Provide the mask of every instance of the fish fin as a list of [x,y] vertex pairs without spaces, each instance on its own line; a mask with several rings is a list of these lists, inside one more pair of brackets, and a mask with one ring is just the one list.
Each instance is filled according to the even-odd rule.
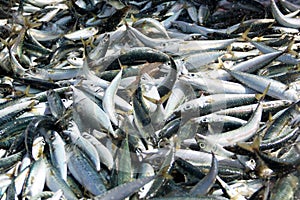
[[248,144],[244,142],[237,142],[237,146],[250,152],[254,152],[252,153],[259,151],[259,149],[261,141],[261,137],[262,136],[259,135],[255,136],[255,137],[252,143],[250,144]]
[[255,136],[255,137],[252,143],[252,149],[257,152],[258,151],[259,151],[260,144],[262,139],[260,135],[259,135]]
[[84,79],[80,79],[80,81],[75,85],[78,86],[82,86],[83,80]]
[[269,122],[272,122],[274,120],[271,112],[269,112],[268,119]]
[[172,180],[173,178],[173,176],[169,174],[168,175],[168,170],[169,166],[164,167],[161,171],[161,174],[157,174],[163,176],[164,178],[168,180]]
[[119,67],[120,65],[121,70],[126,69],[128,66],[122,64],[120,60],[118,58]]
[[224,63],[222,60],[223,55],[219,57],[218,58],[218,64],[217,68],[220,69],[221,69],[225,68]]
[[32,101],[29,105],[29,106],[27,107],[32,108],[35,106],[36,102],[34,101]]
[[275,22],[275,21],[271,23],[270,24],[267,28],[269,29],[272,28]]
[[250,27],[247,29],[246,30],[242,35],[242,38],[246,41],[251,41],[251,40],[248,36],[249,33],[251,29],[251,27]]
[[258,42],[262,42],[263,40],[263,36],[258,36],[256,41]]
[[94,42],[95,38],[94,36],[91,37],[86,40],[86,43],[87,41],[89,45],[94,49],[96,47],[93,42]]
[[156,104],[160,104],[159,100],[153,98],[143,95],[143,97],[152,103]]
[[135,16],[131,14],[130,19],[131,19],[133,24],[138,20],[134,17]]
[[126,27],[127,30],[129,26],[129,25],[125,19],[123,19],[123,22]]
[[81,36],[80,39],[83,45],[83,50],[84,48],[83,54],[85,58],[88,58],[88,55],[86,47],[87,47],[87,42],[85,41],[84,40]]
[[73,109],[67,108],[64,114],[62,114],[64,115],[60,117],[55,123],[55,125],[60,124],[60,122],[66,121],[70,118],[73,113]]
[[270,87],[271,83],[270,82],[262,94],[257,94],[255,95],[256,99],[260,102],[263,101]]
[[163,104],[170,96],[172,92],[173,91],[169,91],[167,94],[160,98],[159,102],[161,103],[159,104]]
[[292,50],[292,48],[295,42],[294,38],[291,38],[291,40],[288,45],[288,47],[287,47],[285,52],[286,52],[292,55],[297,56],[298,56],[298,53],[296,51]]
[[39,27],[43,24],[40,22],[41,23],[36,23],[30,22],[32,21],[28,18],[30,17],[27,17],[23,16],[24,26],[25,24],[26,29],[35,28]]
[[144,98],[153,103],[159,105],[163,103],[168,99],[171,94],[171,91],[169,92],[158,100],[147,96],[143,95]]
[[10,45],[10,43],[0,37],[0,44],[1,42],[4,46],[8,47],[13,45]]
[[232,55],[230,56],[234,56],[234,54],[232,50],[232,45],[228,45],[226,51],[226,53]]
[[30,89],[30,85],[28,85],[25,90],[24,93],[25,96],[28,97],[33,97],[35,96],[29,93]]
[[[245,23],[246,17],[246,15],[244,15],[239,26],[240,28],[245,26],[244,21]],[[250,28],[251,30],[251,25]]]

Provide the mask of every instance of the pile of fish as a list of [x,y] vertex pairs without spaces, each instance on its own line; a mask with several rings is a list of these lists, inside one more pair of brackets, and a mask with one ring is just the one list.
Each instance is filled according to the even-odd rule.
[[0,6],[0,199],[133,199],[252,199],[300,199],[300,130],[300,61],[299,57],[300,43],[300,1],[214,0],[162,1],[34,0],[10,1],[2,0]]

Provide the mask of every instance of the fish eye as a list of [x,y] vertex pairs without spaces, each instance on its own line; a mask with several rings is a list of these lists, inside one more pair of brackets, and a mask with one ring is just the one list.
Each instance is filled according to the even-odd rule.
[[202,122],[207,123],[210,121],[206,118],[202,120]]
[[185,107],[185,110],[189,110],[193,107],[192,106],[191,104],[187,104]]
[[51,134],[49,138],[51,141],[55,140],[55,135],[53,134]]
[[162,137],[163,135],[162,131],[161,130],[158,134],[159,137]]
[[42,146],[43,145],[47,144],[46,143],[44,139],[42,140],[41,141]]
[[200,148],[203,149],[207,146],[206,145],[204,142],[200,142],[199,145]]
[[71,138],[69,136],[65,135],[64,138],[65,142],[67,143],[71,141]]
[[158,157],[159,158],[156,158],[153,160],[154,164],[158,164],[158,166],[161,162],[162,164],[162,158]]

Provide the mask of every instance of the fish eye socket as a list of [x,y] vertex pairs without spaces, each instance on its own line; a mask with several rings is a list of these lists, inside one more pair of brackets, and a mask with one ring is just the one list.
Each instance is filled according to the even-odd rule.
[[153,161],[154,164],[158,165],[162,162],[162,158],[158,157],[159,158],[155,158]]
[[64,139],[66,142],[70,142],[71,140],[70,136],[65,135],[64,138]]
[[53,134],[51,134],[49,138],[51,141],[55,140],[55,135]]
[[188,110],[192,108],[192,105],[188,104],[185,106],[185,110]]
[[203,149],[207,146],[206,145],[204,142],[200,142],[199,145],[200,148]]
[[158,134],[159,137],[162,137],[163,135],[162,131],[161,130]]
[[206,118],[202,120],[202,122],[207,123],[209,122],[208,119],[206,119]]

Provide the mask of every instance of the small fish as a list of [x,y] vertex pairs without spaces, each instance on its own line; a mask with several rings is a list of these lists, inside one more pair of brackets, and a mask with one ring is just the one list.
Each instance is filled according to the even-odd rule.
[[73,145],[74,146],[70,146],[66,147],[67,154],[68,160],[68,168],[76,180],[88,191],[97,196],[98,195],[104,194],[106,192],[106,188],[104,184],[102,179],[96,170],[84,156],[82,152],[75,146]]
[[94,200],[103,200],[120,199],[120,200],[130,196],[146,184],[155,179],[157,177],[155,176],[148,176],[150,177],[146,177],[134,180],[135,181],[128,182],[114,188],[99,196],[93,197]]
[[77,40],[86,39],[91,37],[95,35],[96,33],[97,35],[98,29],[95,27],[89,27],[87,28],[86,28],[76,31],[69,33],[64,35],[64,37],[70,40]]
[[189,193],[193,196],[199,196],[206,195],[212,187],[216,179],[216,177],[218,173],[218,163],[213,153],[212,154],[212,162],[211,167],[207,175],[202,179],[191,189]]
[[274,16],[274,17],[281,25],[293,28],[300,28],[300,20],[296,18],[292,18],[284,16],[280,11],[277,6],[274,0],[271,0],[271,5],[272,13]]
[[107,114],[114,125],[118,126],[119,123],[117,117],[115,107],[115,99],[114,101],[122,76],[122,71],[123,73],[122,67],[120,71],[106,89],[103,98],[103,109]]
[[270,88],[268,91],[267,95],[269,95],[275,98],[285,100],[289,100],[294,102],[298,100],[299,99],[296,91],[292,89],[288,89],[286,85],[278,81],[271,79],[263,77],[260,77],[256,75],[242,72],[234,71],[233,71],[226,69],[227,72],[232,76],[237,79],[242,83],[255,90],[259,92],[263,92],[266,87],[270,84]]

